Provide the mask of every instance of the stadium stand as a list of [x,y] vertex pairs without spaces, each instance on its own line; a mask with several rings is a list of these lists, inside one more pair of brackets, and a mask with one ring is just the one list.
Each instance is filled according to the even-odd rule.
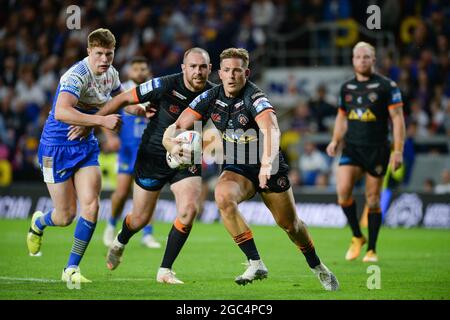
[[[219,53],[225,48],[233,46],[244,47],[250,51],[252,60],[252,80],[264,86],[268,85],[264,80],[275,68],[310,67],[349,67],[351,62],[351,47],[358,40],[365,40],[373,43],[377,49],[379,72],[388,76],[399,83],[405,102],[405,114],[408,126],[415,126],[413,150],[417,155],[411,178],[405,188],[419,190],[427,177],[439,182],[441,170],[449,169],[450,99],[449,24],[450,10],[445,1],[375,1],[381,8],[382,29],[374,33],[366,28],[366,2],[326,0],[302,1],[286,0],[191,1],[183,0],[167,2],[161,1],[55,1],[2,1],[0,7],[0,159],[10,164],[2,166],[2,173],[12,171],[12,179],[3,178],[2,182],[41,181],[36,155],[41,130],[51,105],[58,78],[76,61],[84,57],[86,35],[98,26],[107,27],[116,35],[118,42],[114,65],[125,75],[126,63],[133,55],[144,55],[150,60],[155,77],[177,71],[185,49],[194,45],[208,49],[212,58],[213,68],[217,70]],[[285,152],[297,151],[297,155],[290,164],[297,171],[305,141],[315,141],[318,150],[323,151],[331,129],[336,102],[333,89],[322,84],[304,92],[300,92],[291,103],[280,103],[279,116],[282,128],[291,135],[289,139],[294,143]],[[81,7],[81,29],[69,30],[65,22],[68,16],[66,9],[71,3]],[[333,178],[321,177],[321,184],[333,184]],[[438,170],[434,162],[442,158]],[[288,90],[298,90],[294,83]],[[303,186],[300,178],[298,185]]]

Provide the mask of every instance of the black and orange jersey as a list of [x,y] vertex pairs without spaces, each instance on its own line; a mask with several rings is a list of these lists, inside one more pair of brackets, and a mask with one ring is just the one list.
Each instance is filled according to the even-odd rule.
[[338,106],[340,112],[344,112],[348,121],[348,129],[344,138],[346,142],[352,144],[369,146],[380,145],[388,143],[389,123],[390,116],[388,110],[403,106],[401,93],[395,82],[390,79],[375,73],[366,81],[357,81],[356,77],[344,83],[341,87]]
[[193,92],[186,88],[183,78],[183,73],[179,73],[153,79],[141,84],[135,88],[136,100],[142,103],[149,102],[157,106],[157,114],[151,119],[143,133],[140,149],[141,148],[145,153],[166,155],[166,151],[162,143],[163,135],[167,127],[174,123],[183,110],[187,108],[194,98],[203,92],[213,87],[215,85],[208,81],[204,89],[199,92]]
[[269,112],[275,112],[273,107],[263,91],[257,87],[254,83],[247,81],[245,85],[236,97],[230,98],[225,95],[223,85],[219,85],[205,92],[192,101],[190,105],[190,110],[205,122],[210,118],[222,135],[225,158],[226,162],[253,164],[260,164],[259,156],[262,152],[260,154],[258,138],[260,134],[259,128],[255,120],[264,113]]

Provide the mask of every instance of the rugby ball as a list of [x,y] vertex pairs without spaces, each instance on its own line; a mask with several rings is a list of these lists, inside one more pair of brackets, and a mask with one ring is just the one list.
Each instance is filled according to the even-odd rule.
[[201,165],[201,160],[202,142],[200,134],[197,132],[192,130],[188,130],[183,132],[176,136],[176,139],[180,139],[184,140],[183,147],[191,150],[191,161],[187,163],[181,163],[172,155],[168,151],[166,154],[166,161],[170,168],[174,169],[176,168],[181,169],[191,165],[195,163],[195,160],[198,160]]

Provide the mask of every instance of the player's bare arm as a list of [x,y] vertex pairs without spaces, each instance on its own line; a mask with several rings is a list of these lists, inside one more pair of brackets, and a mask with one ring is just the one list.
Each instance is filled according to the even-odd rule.
[[279,152],[280,132],[276,117],[272,110],[267,110],[262,113],[255,118],[256,123],[258,124],[259,128],[263,134],[263,153],[261,161],[261,168],[259,174],[259,181],[261,189],[267,187],[267,182],[270,178],[271,174],[272,164],[275,158]]
[[97,115],[91,115],[80,112],[74,108],[79,100],[75,96],[69,93],[63,92],[58,96],[55,108],[55,116],[56,120],[64,122],[71,125],[90,126],[101,126],[116,131],[120,129],[120,116],[116,115],[101,116]]
[[332,140],[327,147],[326,151],[329,156],[332,157],[336,156],[339,145],[340,145],[347,130],[347,118],[345,112],[339,109],[335,122],[335,126],[334,127]]
[[390,162],[391,166],[394,171],[400,167],[403,162],[403,149],[405,137],[405,125],[404,120],[403,111],[402,107],[398,107],[389,110],[389,111],[393,126],[393,130],[394,150],[391,156]]

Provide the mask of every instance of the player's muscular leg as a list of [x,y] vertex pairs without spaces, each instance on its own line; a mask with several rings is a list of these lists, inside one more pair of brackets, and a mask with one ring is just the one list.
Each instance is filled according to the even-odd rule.
[[261,193],[261,197],[268,208],[271,212],[276,222],[288,235],[292,242],[293,242],[298,246],[303,246],[309,243],[310,239],[311,239],[305,224],[297,215],[295,206],[295,202],[291,188],[288,190],[281,193],[267,192]]
[[90,166],[88,167],[84,167],[80,169],[75,173],[74,180],[75,187],[77,194],[80,206],[80,215],[85,219],[91,222],[96,223],[98,214],[99,206],[99,198],[101,187],[101,177],[100,168],[97,166]]
[[66,226],[71,224],[76,215],[77,208],[76,199],[76,193],[73,180],[72,178],[64,182],[55,184],[47,183],[47,185],[54,207],[52,214],[52,219],[53,223],[57,226]]
[[201,177],[191,177],[180,180],[171,185],[171,189],[175,196],[177,211],[177,215],[178,219],[182,224],[187,225],[192,225],[195,218],[199,211],[201,200],[201,196],[202,186]]
[[119,216],[123,209],[126,200],[130,190],[132,181],[132,176],[127,174],[118,174],[117,181],[117,185],[116,189],[111,196],[112,217],[115,218]]
[[351,199],[352,195],[353,188],[356,182],[361,176],[363,172],[361,168],[356,166],[345,165],[343,166],[339,166],[337,170],[337,186],[338,203],[346,203]]
[[381,189],[383,181],[383,177],[376,177],[369,175],[371,174],[366,174],[366,183],[365,190],[366,202],[370,210],[371,209],[375,209],[380,207],[380,197]]
[[224,225],[229,233],[234,237],[249,230],[248,226],[242,217],[238,209],[238,204],[252,197],[256,191],[251,181],[241,175],[228,171],[224,171],[219,178],[215,191],[215,200],[219,209]]
[[128,221],[130,229],[137,231],[141,229],[148,224],[153,215],[160,192],[160,190],[156,191],[148,191],[142,188],[135,183],[134,182],[133,197],[133,206],[132,213],[128,215]]

